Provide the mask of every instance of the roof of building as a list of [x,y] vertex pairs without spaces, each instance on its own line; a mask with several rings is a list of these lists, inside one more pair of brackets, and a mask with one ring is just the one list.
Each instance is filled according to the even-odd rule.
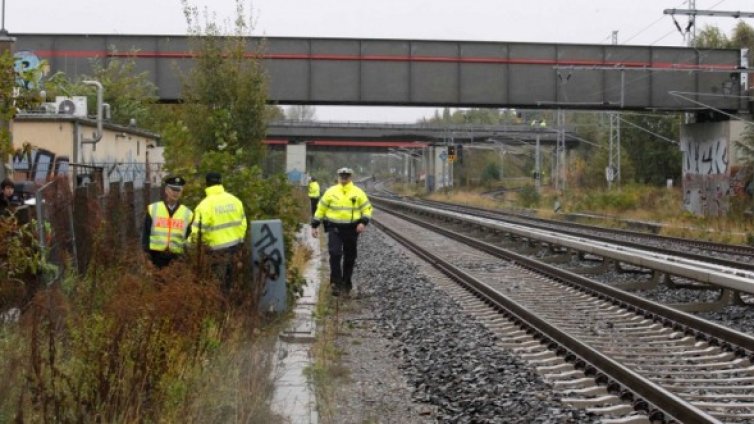
[[[63,114],[35,113],[20,113],[15,116],[14,121],[27,122],[77,122],[88,127],[96,127],[97,123],[96,119],[87,118],[83,117]],[[140,128],[115,124],[108,122],[103,122],[103,128],[111,131],[122,132],[127,134],[156,139],[160,139],[160,134],[144,129]]]

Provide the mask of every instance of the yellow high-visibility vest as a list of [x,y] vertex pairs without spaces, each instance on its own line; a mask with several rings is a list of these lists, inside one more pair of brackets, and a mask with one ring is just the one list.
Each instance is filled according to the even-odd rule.
[[243,204],[238,198],[225,191],[222,185],[216,185],[205,188],[206,196],[195,209],[192,227],[191,241],[195,243],[200,236],[202,241],[212,250],[217,250],[234,246],[243,243],[247,227],[247,222]]
[[318,204],[313,220],[314,223],[318,223],[324,220],[337,224],[345,224],[359,222],[367,223],[371,219],[372,211],[372,206],[366,194],[351,182],[344,185],[337,184],[327,189]]
[[147,211],[152,220],[152,224],[150,232],[149,249],[156,251],[167,251],[178,254],[183,253],[186,241],[186,237],[193,215],[190,209],[181,204],[171,217],[166,204],[161,200],[150,205]]
[[317,181],[311,181],[308,186],[308,197],[313,198],[318,198],[320,195],[320,187]]

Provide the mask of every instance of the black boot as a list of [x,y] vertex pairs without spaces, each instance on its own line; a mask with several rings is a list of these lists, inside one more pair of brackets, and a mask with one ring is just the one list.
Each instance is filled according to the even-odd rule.
[[339,281],[337,280],[331,280],[330,285],[331,283],[331,293],[333,297],[338,297],[341,293],[343,290],[342,286],[344,285]]

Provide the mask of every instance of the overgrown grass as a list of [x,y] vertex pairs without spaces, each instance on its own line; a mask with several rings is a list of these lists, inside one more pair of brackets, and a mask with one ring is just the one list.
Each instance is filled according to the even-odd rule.
[[[67,274],[65,279],[36,292],[31,302],[23,306],[20,322],[0,323],[0,371],[3,377],[0,387],[0,422],[219,422],[276,423],[285,421],[269,409],[275,377],[271,372],[275,355],[274,342],[285,317],[264,316],[257,307],[262,283],[247,283],[250,272],[244,269],[248,261],[239,261],[234,288],[226,295],[211,272],[207,256],[193,256],[160,270],[153,267],[144,255],[124,255],[106,247],[105,238],[97,236],[93,258],[86,276]],[[294,271],[312,257],[309,250],[296,245],[291,261]]]
[[306,370],[307,377],[313,384],[315,390],[320,421],[325,424],[334,422],[336,403],[336,389],[339,384],[350,381],[350,370],[341,363],[342,351],[337,345],[337,338],[350,329],[345,327],[340,315],[352,307],[350,303],[330,296],[331,289],[326,274],[327,268],[321,265],[319,270],[322,283],[319,288],[317,304],[315,308],[315,317],[317,325],[317,337],[312,349],[314,361]]
[[[540,192],[538,215],[545,218],[558,219],[564,213],[585,213],[604,217],[598,224],[610,227],[628,227],[624,220],[652,222],[664,224],[661,233],[665,235],[691,238],[737,244],[754,244],[754,219],[745,211],[751,207],[752,200],[747,198],[733,198],[731,205],[731,212],[725,217],[700,217],[685,211],[683,207],[683,197],[680,188],[662,188],[632,185],[610,191],[602,190],[586,190],[569,189],[563,196],[551,189],[544,186]],[[518,210],[534,203],[533,199],[514,192],[506,192],[502,199],[484,196],[477,192],[469,191],[461,192],[451,191],[447,193],[435,193],[425,196],[430,199],[487,208],[511,209]],[[557,201],[561,206],[559,213],[555,213],[554,207]]]

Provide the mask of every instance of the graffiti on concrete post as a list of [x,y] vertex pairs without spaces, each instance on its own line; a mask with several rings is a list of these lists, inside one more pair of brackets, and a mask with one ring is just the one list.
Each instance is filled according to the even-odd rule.
[[251,221],[251,253],[252,267],[255,275],[261,274],[265,277],[263,282],[264,286],[260,305],[264,311],[284,311],[287,305],[286,276],[286,270],[283,238],[282,223],[278,218],[273,220]]

